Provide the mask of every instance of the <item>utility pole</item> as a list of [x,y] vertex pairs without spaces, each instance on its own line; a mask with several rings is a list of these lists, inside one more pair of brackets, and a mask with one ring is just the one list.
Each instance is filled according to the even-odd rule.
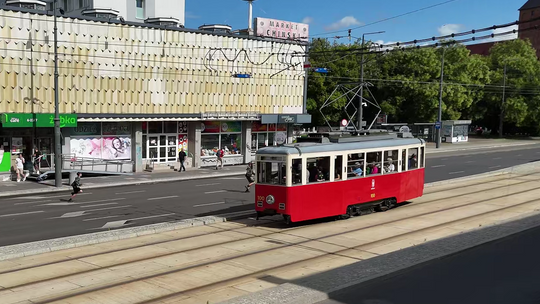
[[500,115],[499,126],[499,137],[502,138],[503,136],[503,130],[504,112],[505,96],[506,76],[507,69],[507,65],[506,61],[504,65],[503,80],[503,86],[502,99]]
[[365,52],[364,48],[365,38],[366,35],[378,34],[385,33],[385,31],[377,31],[379,32],[364,33],[362,36],[361,48],[362,52],[361,59],[360,83],[361,87],[360,88],[360,96],[359,100],[358,117],[358,130],[362,130],[363,126],[362,127],[363,111],[363,99],[364,77],[364,58]]
[[58,80],[59,75],[58,70],[58,50],[57,45],[58,41],[57,14],[57,0],[54,0],[53,4],[54,26],[54,98],[55,106],[54,127],[55,149],[54,148],[55,158],[55,187],[62,187],[62,161],[60,121],[59,113]]
[[[303,114],[307,114],[307,102],[308,82],[308,70],[310,69],[305,67],[307,66],[304,67],[305,75],[304,79],[303,98]],[[307,61],[309,64],[309,41],[306,45],[306,49],[305,54],[306,52],[306,56],[305,65]]]
[[442,117],[442,100],[443,88],[444,68],[444,64],[445,48],[443,44],[442,49],[441,70],[440,83],[439,102],[438,115],[438,119],[439,127],[436,131],[436,138],[437,136],[436,143],[436,148],[440,148],[441,140]]

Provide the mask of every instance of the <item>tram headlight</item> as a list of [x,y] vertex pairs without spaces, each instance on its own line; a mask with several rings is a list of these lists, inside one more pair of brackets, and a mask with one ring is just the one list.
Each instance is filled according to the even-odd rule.
[[266,203],[270,205],[271,205],[275,203],[275,197],[274,199],[273,195],[268,195],[266,198]]

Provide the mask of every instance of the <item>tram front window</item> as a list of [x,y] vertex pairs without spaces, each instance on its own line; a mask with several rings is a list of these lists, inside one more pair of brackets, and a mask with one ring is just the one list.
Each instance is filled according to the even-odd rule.
[[258,178],[258,183],[261,184],[284,185],[286,185],[286,164],[283,162],[259,162],[257,170]]

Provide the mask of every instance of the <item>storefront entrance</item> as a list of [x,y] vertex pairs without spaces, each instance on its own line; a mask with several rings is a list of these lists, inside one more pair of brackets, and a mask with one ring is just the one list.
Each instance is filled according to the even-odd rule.
[[[159,135],[148,135],[149,153],[150,158],[159,163],[163,163],[176,162],[177,140],[178,134],[161,134]],[[144,143],[144,137],[143,140]]]
[[167,121],[169,122],[143,122],[143,144],[142,159],[151,160],[156,163],[176,163],[179,150],[182,148],[187,152],[188,148],[187,143],[187,122]]

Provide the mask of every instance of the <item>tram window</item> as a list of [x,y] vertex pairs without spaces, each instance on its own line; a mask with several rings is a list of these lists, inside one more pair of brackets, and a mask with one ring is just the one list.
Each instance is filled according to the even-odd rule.
[[307,167],[308,180],[310,183],[317,182],[329,181],[330,161],[330,157],[318,157],[314,158],[307,158]]
[[371,152],[367,153],[367,158],[366,175],[370,175],[381,174],[381,165],[382,161],[381,156],[382,152]]
[[298,184],[302,184],[302,159],[293,159],[292,162],[292,183],[293,185]]
[[408,161],[407,159],[408,165],[408,170],[410,170],[417,169],[418,167],[418,160],[417,162],[418,156],[418,148],[410,148],[408,151]]
[[390,173],[397,172],[398,164],[398,162],[399,150],[394,150],[392,151],[385,151],[384,154],[385,154],[384,161],[384,173]]
[[347,170],[347,177],[348,179],[352,179],[362,177],[364,177],[364,171],[365,153],[354,153],[348,155]]
[[419,159],[420,159],[420,166],[421,168],[425,167],[425,162],[424,164],[425,158],[425,147],[421,147],[421,151]]
[[343,156],[341,155],[335,157],[334,176],[334,180],[337,181],[342,179],[343,163]]
[[406,164],[407,166],[406,153],[406,149],[403,149],[402,152],[402,167],[401,171],[403,172],[407,170]]
[[285,185],[286,185],[286,166],[284,162],[258,162],[257,167],[257,171],[258,177],[257,182],[260,184]]

